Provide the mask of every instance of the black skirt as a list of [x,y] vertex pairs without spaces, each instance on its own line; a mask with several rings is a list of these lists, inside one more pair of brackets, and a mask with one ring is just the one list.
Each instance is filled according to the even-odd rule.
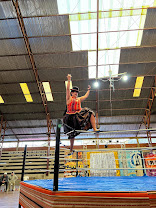
[[[95,116],[95,114],[91,109],[87,108],[81,108],[83,109],[79,112],[74,114],[65,114],[65,116],[63,118],[64,128],[64,132],[65,134],[73,130],[85,130],[92,129],[92,124],[91,126],[90,118],[92,114]],[[75,137],[81,133],[77,132],[74,131],[72,132],[68,135],[68,139],[74,138]]]

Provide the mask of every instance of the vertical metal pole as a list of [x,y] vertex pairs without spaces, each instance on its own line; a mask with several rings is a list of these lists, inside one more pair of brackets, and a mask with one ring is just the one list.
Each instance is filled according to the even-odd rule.
[[140,151],[141,158],[143,170],[144,177],[146,174],[145,165],[144,161],[144,157],[142,151]]
[[0,159],[1,159],[3,147],[4,137],[5,137],[6,125],[6,121],[4,121],[4,127],[2,123],[3,132],[3,136],[2,134],[2,130],[0,133],[1,138],[2,142],[1,141],[2,144],[0,154]]
[[[3,115],[1,115],[1,119],[0,132],[0,137],[1,137],[1,133],[3,128]],[[3,146],[3,140],[1,139],[1,143],[0,154],[0,161],[1,159]]]
[[[99,38],[98,34],[99,36],[99,0],[97,0],[97,44],[96,59],[96,82],[98,78],[98,54],[99,42],[98,38]],[[96,123],[98,126],[98,118],[99,114],[98,116],[99,110],[99,91],[97,88],[96,93]]]
[[[23,165],[22,170],[21,181],[23,181],[24,177],[25,163],[27,150],[27,145],[25,145],[24,153],[23,158]],[[19,208],[21,208],[21,205],[19,203]]]
[[17,143],[16,151],[18,151],[19,147],[19,139]]
[[[50,144],[51,130],[51,122],[49,114],[47,116],[47,120],[48,134],[47,132],[48,136],[48,144],[47,153],[47,157],[51,156],[50,155]],[[47,158],[47,169],[46,176],[50,175],[49,174],[48,169],[49,171],[49,158]]]
[[[76,168],[78,168],[78,152],[76,152],[76,160],[77,158],[76,163]],[[76,178],[78,175],[78,169],[76,172]]]
[[60,133],[61,125],[61,121],[59,118],[57,121],[56,139],[55,153],[55,157],[54,172],[54,178],[53,187],[53,191],[58,191],[58,185],[59,169],[59,157],[60,141]]
[[23,158],[23,165],[22,170],[21,181],[23,181],[24,177],[25,163],[27,150],[27,145],[25,145],[24,153]]

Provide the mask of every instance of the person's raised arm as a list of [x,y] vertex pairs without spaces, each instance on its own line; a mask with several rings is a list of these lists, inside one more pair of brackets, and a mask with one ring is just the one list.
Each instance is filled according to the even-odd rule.
[[85,95],[80,97],[80,101],[82,102],[84,100],[89,96],[91,87],[92,86],[88,85],[88,90]]
[[70,98],[70,86],[71,78],[71,74],[68,74],[67,77],[68,82],[67,82],[66,95],[66,100],[67,102]]

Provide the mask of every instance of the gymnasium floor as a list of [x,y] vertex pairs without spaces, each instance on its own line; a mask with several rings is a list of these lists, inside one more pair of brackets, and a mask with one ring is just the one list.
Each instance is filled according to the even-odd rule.
[[[19,202],[19,191],[11,191],[7,192],[0,192],[0,208],[18,208]],[[18,188],[20,187],[15,187]]]

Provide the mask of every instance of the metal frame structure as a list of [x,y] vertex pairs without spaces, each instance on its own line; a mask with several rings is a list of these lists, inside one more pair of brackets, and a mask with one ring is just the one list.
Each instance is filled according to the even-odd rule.
[[[155,98],[156,92],[156,75],[154,78],[153,86],[150,91],[149,97],[147,103],[147,104],[144,115],[142,121],[142,122],[139,127],[139,129],[141,128],[142,124],[144,124],[146,129],[148,130],[147,131],[146,134],[147,132],[148,143],[151,148],[152,144],[152,139],[150,130],[147,129],[151,129],[150,128],[150,123],[151,111],[153,103]],[[138,143],[138,133],[140,132],[137,132],[136,137]]]
[[[24,40],[25,44],[29,57],[35,77],[36,82],[39,90],[43,105],[46,115],[47,123],[48,133],[48,145],[47,156],[49,156],[50,150],[50,140],[51,130],[52,120],[50,118],[50,114],[48,109],[47,100],[43,85],[38,74],[38,71],[35,63],[34,56],[31,49],[29,41],[23,19],[18,2],[18,0],[12,0],[12,2],[16,12],[19,24]],[[49,168],[49,159],[47,159],[47,171]],[[53,126],[53,129],[55,132],[54,128]],[[48,176],[48,171],[47,174]]]
[[60,119],[58,119],[57,122],[56,137],[55,153],[55,157],[54,170],[54,176],[53,187],[53,191],[58,191],[58,187],[59,171],[59,162],[60,146],[60,130],[62,123]]
[[151,132],[149,131],[148,130],[150,127],[150,119],[152,106],[155,98],[156,92],[156,77],[155,75],[153,86],[151,89],[147,104],[144,116],[143,118],[145,126],[147,130],[147,138],[148,138],[149,146],[152,146],[152,143]]
[[[38,10],[36,11],[36,5],[34,4],[34,13],[25,12],[25,16],[21,14],[20,8],[25,10],[25,6],[30,6],[29,2],[23,4],[22,0],[21,2],[17,0],[4,0],[4,1],[10,2],[8,4],[4,3],[4,6],[2,5],[2,11],[4,7],[4,15],[0,19],[4,25],[2,27],[7,27],[9,31],[12,25],[12,22],[15,22],[16,27],[20,28],[17,33],[11,33],[11,35],[5,36],[5,32],[1,37],[2,45],[4,40],[4,46],[7,47],[8,42],[12,42],[12,51],[9,52],[7,49],[5,53],[1,53],[0,58],[3,60],[3,57],[7,59],[19,59],[19,65],[21,69],[15,67],[12,69],[12,66],[2,68],[0,71],[5,81],[0,83],[3,89],[3,84],[6,88],[11,86],[8,86],[10,84],[19,84],[20,80],[22,83],[23,77],[22,76],[22,72],[27,73],[26,71],[30,74],[32,80],[32,69],[35,77],[32,82],[28,77],[25,82],[30,83],[33,92],[32,93],[37,100],[40,100],[41,97],[42,101],[36,101],[30,104],[24,103],[23,96],[18,99],[21,103],[16,100],[14,102],[12,97],[15,95],[18,96],[20,93],[19,88],[17,92],[14,93],[8,93],[2,90],[2,96],[6,96],[6,100],[4,104],[1,105],[4,111],[4,116],[10,121],[10,126],[9,129],[11,129],[12,124],[14,130],[14,125],[13,122],[17,117],[17,120],[22,121],[23,120],[38,120],[38,118],[44,119],[44,113],[46,113],[47,128],[48,129],[46,133],[44,128],[44,133],[41,130],[39,134],[34,124],[32,127],[36,133],[29,133],[29,130],[24,129],[23,132],[18,133],[18,129],[15,128],[15,132],[17,132],[17,136],[21,135],[24,138],[24,136],[28,136],[30,139],[43,136],[43,141],[46,134],[48,136],[48,144],[50,144],[50,135],[55,133],[51,133],[51,128],[54,127],[50,118],[52,112],[53,118],[59,118],[63,111],[61,107],[59,111],[58,108],[55,107],[58,102],[60,104],[59,100],[56,94],[54,96],[54,103],[51,103],[48,110],[47,101],[40,77],[44,79],[48,79],[48,81],[51,82],[51,85],[55,85],[56,82],[57,86],[54,87],[54,93],[58,93],[62,102],[65,92],[56,92],[59,91],[64,80],[64,77],[62,76],[62,80],[50,79],[49,73],[53,75],[53,72],[55,74],[54,69],[61,69],[59,73],[64,73],[65,70],[71,70],[71,74],[73,69],[79,69],[85,71],[84,80],[82,76],[75,77],[80,79],[73,79],[73,82],[88,81],[88,84],[92,84],[94,80],[98,79],[98,69],[101,66],[114,66],[117,65],[121,67],[121,70],[128,65],[128,69],[139,66],[140,76],[148,77],[147,79],[149,80],[151,76],[153,79],[154,69],[153,66],[155,65],[156,61],[153,59],[153,55],[151,59],[125,59],[122,56],[121,63],[116,64],[99,64],[98,58],[100,54],[100,51],[105,51],[122,49],[122,53],[127,52],[131,56],[133,49],[139,49],[137,51],[139,53],[143,51],[141,49],[151,51],[151,49],[155,51],[156,46],[153,40],[153,43],[147,41],[146,45],[146,38],[144,39],[145,43],[139,46],[112,48],[115,47],[112,45],[111,48],[103,46],[104,49],[101,49],[99,40],[101,34],[115,33],[133,31],[145,32],[145,37],[149,33],[156,29],[155,25],[147,23],[152,21],[148,15],[148,22],[146,23],[144,28],[130,29],[130,28],[126,28],[125,31],[123,27],[121,30],[108,29],[107,31],[100,32],[100,19],[105,18],[120,17],[140,15],[141,11],[144,16],[146,12],[143,11],[147,11],[152,14],[155,7],[130,8],[130,9],[115,9],[106,11],[103,9],[99,10],[99,0],[97,0],[97,9],[94,12],[71,13],[72,11],[68,14],[51,14],[54,12],[58,12],[58,11],[54,11],[56,9],[51,7],[50,10],[50,14],[47,12],[47,15],[38,15]],[[46,48],[46,50],[39,50],[45,45],[44,41],[51,41],[51,37],[54,38],[54,43],[56,39],[62,40],[60,37],[67,37],[67,38],[63,38],[65,42],[66,39],[70,39],[70,46],[71,46],[71,36],[87,34],[94,34],[97,37],[96,47],[93,50],[88,50],[92,52],[96,52],[96,62],[95,65],[90,65],[96,68],[96,79],[87,79],[86,73],[88,66],[86,58],[83,66],[83,62],[76,62],[76,64],[73,61],[69,66],[61,62],[58,65],[52,64],[50,66],[48,64],[44,67],[44,57],[48,55],[46,60],[49,60],[54,57],[50,55],[68,54],[70,62],[70,55],[78,57],[82,52],[88,52],[87,48],[86,50],[76,49],[77,51],[73,51],[71,47],[63,47],[62,50],[57,48],[57,51],[56,48],[52,46],[52,48]],[[98,121],[98,115],[109,116],[113,109],[113,115],[118,115],[120,113],[121,115],[128,115],[128,113],[126,114],[126,111],[130,111],[129,114],[136,114],[139,112],[139,116],[144,114],[147,98],[145,98],[147,94],[144,93],[143,97],[127,99],[128,95],[134,88],[119,88],[116,89],[117,92],[119,94],[119,97],[114,96],[115,99],[111,99],[114,109],[111,108],[110,110],[107,102],[110,101],[107,95],[109,94],[108,92],[111,89],[91,90],[91,100],[85,101],[88,104],[88,107],[93,106],[91,102],[97,102],[92,109],[96,111],[97,123],[104,125],[104,122]],[[47,19],[48,23],[50,19],[52,22],[56,20],[61,22],[59,19],[64,19],[64,15],[67,22],[66,23],[69,26],[69,21],[73,21],[77,19],[73,19],[79,15],[79,21],[84,19],[88,20],[94,18],[97,24],[97,31],[96,27],[94,32],[90,32],[84,33],[84,31],[80,30],[80,33],[74,31],[71,33],[70,28],[67,28],[65,30],[58,30],[58,34],[49,32],[52,30],[48,30],[48,33],[45,33],[44,28],[41,28],[42,33],[38,33],[34,32],[37,31],[37,26],[40,26],[40,23],[46,24]],[[12,8],[9,15],[13,15],[13,17],[5,18],[5,7],[12,4],[16,11],[16,13],[12,12]],[[7,82],[5,78],[10,72],[13,74],[16,72],[15,74],[18,75],[18,72],[21,72],[18,80],[15,80],[12,78],[9,81],[13,82]],[[20,61],[25,57],[27,59],[29,57],[31,65],[26,69],[27,66],[23,65],[24,68],[22,69],[21,63]],[[18,46],[16,47],[14,40],[22,42],[21,53],[17,53],[13,50],[18,49]],[[36,41],[39,41],[44,38],[43,44],[40,49],[37,48],[35,50],[32,48],[35,47]],[[31,26],[28,27],[28,29],[26,24],[30,24],[32,20],[32,23],[36,21],[37,23],[36,27],[32,33],[29,33],[31,31]],[[42,11],[46,10],[46,4],[45,7],[43,5],[39,5],[39,14],[42,14]],[[147,82],[145,83],[146,87],[142,87],[142,89],[151,89],[151,83],[147,84]],[[99,93],[102,94],[101,92],[106,92],[106,96],[100,100]],[[139,76],[136,71],[129,77],[133,77],[132,83],[134,81],[134,77]],[[13,136],[14,132],[10,132],[6,136],[8,140],[9,135]],[[12,111],[10,109],[17,105],[19,108]],[[146,64],[145,71],[141,71],[141,67]],[[38,89],[34,88],[34,85],[31,85],[32,83],[37,83]],[[42,63],[36,61],[41,57],[43,59]],[[117,104],[123,100],[123,107]],[[134,101],[135,104],[134,107],[128,104]],[[121,95],[124,90],[125,92],[125,97]],[[50,148],[50,145],[49,146],[47,151],[47,156]],[[43,104],[44,110],[39,105]],[[20,30],[23,32],[20,38]],[[25,42],[25,45],[23,45],[23,38]],[[12,101],[7,103],[7,99]],[[148,68],[149,75],[146,72]],[[43,70],[46,70],[43,76]],[[25,52],[25,46],[26,46],[27,51]],[[142,101],[143,105],[139,105]],[[27,62],[23,63],[29,65]],[[26,109],[23,111],[22,107]],[[48,160],[47,160],[47,167],[48,167]],[[104,78],[103,80],[108,79],[108,78]],[[7,72],[6,76],[4,72]],[[38,96],[38,92],[41,94]],[[96,93],[94,97],[92,95]],[[35,115],[31,116],[31,113]],[[21,128],[25,128],[24,125]],[[56,46],[57,46],[57,41],[56,41]],[[81,87],[81,82],[79,83]],[[13,137],[10,138],[11,141]],[[17,14],[17,17],[14,16]],[[145,74],[142,75],[142,72]],[[102,107],[99,109],[99,106]],[[117,124],[112,122],[115,125]],[[56,6],[58,6],[56,2]],[[48,52],[52,50],[52,52]],[[104,108],[104,106],[108,106]],[[32,137],[30,138],[30,134]],[[31,107],[33,108],[30,110]],[[35,107],[37,108],[34,110]],[[58,111],[61,113],[59,114]],[[36,13],[37,15],[34,15]],[[63,58],[64,56],[61,56]],[[137,76],[134,75],[137,74]],[[84,90],[81,93],[84,92]]]
[[[97,39],[97,43],[96,54],[96,82],[98,78],[98,65],[99,67],[98,61],[99,57],[98,59],[99,55],[98,57],[99,53],[98,55],[99,49],[99,0],[97,0],[97,35],[96,33],[97,37],[96,35]],[[98,126],[99,122],[99,118],[98,120],[99,112],[99,91],[97,88],[96,93],[96,123]]]
[[[6,121],[3,116],[4,115],[1,115],[1,119],[0,132],[1,141],[0,154],[0,160],[1,158],[2,152],[4,139],[6,128]],[[3,132],[2,133],[2,131],[3,131]]]
[[[75,15],[88,14],[88,13],[91,14],[96,14],[96,12],[94,11],[90,11],[92,12],[84,12],[76,13],[60,14],[44,15],[35,15],[27,16],[23,16],[23,20],[25,18],[33,18],[46,17],[61,16]],[[144,11],[142,10],[147,10],[147,8],[146,7],[142,7],[140,8],[134,8],[124,9],[126,8],[119,9],[115,9],[111,10],[111,13],[112,12],[116,12],[127,11],[140,10]],[[1,20],[18,19],[15,17],[9,17],[11,18],[6,18],[0,19]],[[109,13],[110,11],[110,10],[100,10],[101,13]],[[155,7],[148,7],[148,9],[155,9]],[[12,1],[10,0],[0,0],[0,2],[5,1]]]

